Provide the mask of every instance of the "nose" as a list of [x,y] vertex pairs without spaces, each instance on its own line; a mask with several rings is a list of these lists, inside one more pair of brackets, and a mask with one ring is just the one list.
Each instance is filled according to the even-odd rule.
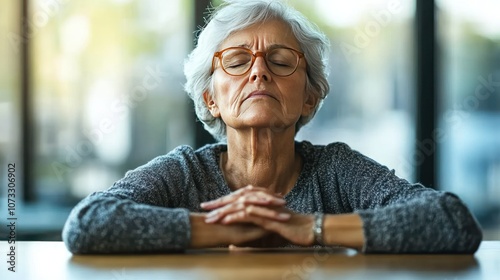
[[263,80],[267,82],[271,82],[271,74],[266,64],[265,59],[263,56],[257,56],[252,66],[249,79],[250,79],[250,81],[254,82],[258,80]]

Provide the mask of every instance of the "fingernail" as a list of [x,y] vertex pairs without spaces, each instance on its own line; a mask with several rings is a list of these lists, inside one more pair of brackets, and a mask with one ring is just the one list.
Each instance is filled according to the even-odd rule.
[[206,216],[205,218],[205,222],[208,223],[209,223],[213,222],[217,220],[217,216]]
[[213,211],[209,212],[206,216],[207,218],[210,217],[214,217],[218,215],[218,211]]
[[203,202],[199,205],[202,207],[210,207],[213,203],[213,201],[206,201],[208,202]]
[[278,216],[278,218],[283,219],[287,219],[291,217],[292,216],[288,213],[280,213]]

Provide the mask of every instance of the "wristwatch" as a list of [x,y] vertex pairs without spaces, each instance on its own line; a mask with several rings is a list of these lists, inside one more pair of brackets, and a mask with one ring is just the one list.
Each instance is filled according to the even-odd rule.
[[323,228],[324,214],[322,213],[316,212],[314,215],[314,219],[313,232],[314,236],[315,244],[320,245],[324,245],[323,234]]

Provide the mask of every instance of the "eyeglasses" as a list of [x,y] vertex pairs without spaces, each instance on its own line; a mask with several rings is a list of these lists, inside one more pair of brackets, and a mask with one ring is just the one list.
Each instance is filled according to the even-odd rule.
[[223,70],[228,74],[234,76],[240,76],[246,74],[252,67],[257,57],[260,56],[264,58],[267,67],[274,75],[285,77],[293,74],[298,67],[300,59],[304,57],[303,53],[293,49],[285,47],[274,48],[266,52],[256,52],[254,53],[249,49],[241,47],[230,47],[214,53],[212,64],[212,74],[216,67],[216,58],[218,58]]

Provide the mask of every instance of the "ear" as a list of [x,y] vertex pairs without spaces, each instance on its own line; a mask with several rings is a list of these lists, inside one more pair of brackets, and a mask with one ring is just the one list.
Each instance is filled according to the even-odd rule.
[[206,90],[203,94],[204,101],[208,109],[214,118],[216,118],[220,117],[220,112],[218,107],[212,95],[207,91]]
[[301,116],[305,117],[310,115],[314,110],[316,107],[318,101],[318,97],[312,93],[311,92],[307,92],[306,95],[302,110],[302,112]]

